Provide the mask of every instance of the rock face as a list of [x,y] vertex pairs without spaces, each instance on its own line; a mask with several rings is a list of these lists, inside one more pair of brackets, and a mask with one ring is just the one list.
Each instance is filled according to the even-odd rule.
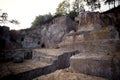
[[21,34],[20,36],[19,31],[11,30],[9,30],[9,27],[4,26],[0,26],[0,50],[3,50],[8,49],[6,50],[12,49],[21,48],[22,47],[21,42]]
[[53,18],[50,22],[38,27],[34,28],[27,29],[18,31],[12,30],[11,32],[8,27],[2,26],[4,27],[0,26],[0,40],[1,46],[0,44],[0,49],[11,49],[26,48],[53,48],[57,47],[57,44],[62,41],[63,36],[67,33],[72,30],[75,30],[75,22],[70,19],[69,17],[63,16],[60,16]]
[[[21,57],[26,57],[23,55],[27,53],[21,54],[22,52],[22,50],[16,51],[20,54],[14,54],[16,57],[13,59],[15,60],[14,63],[9,62],[7,63],[0,63],[1,67],[0,68],[0,80],[32,80],[32,79],[42,75],[45,75],[55,71],[58,69],[62,69],[66,68],[70,66],[70,57],[74,55],[79,54],[79,51],[75,50],[77,51],[65,51],[58,49],[47,49],[47,52],[46,49],[33,49],[33,55],[31,60],[26,60],[22,63],[21,64],[22,60]],[[7,72],[4,72],[5,71]],[[5,73],[2,73],[3,72]]]
[[7,61],[19,62],[23,62],[24,59],[32,59],[32,51],[29,49],[22,49],[18,50],[10,50],[0,51],[0,62],[7,62],[5,61],[9,62]]
[[45,48],[45,47],[49,48],[53,48],[57,47],[57,44],[62,41],[63,36],[71,30],[75,29],[75,25],[74,25],[75,23],[69,18],[65,16],[62,16],[58,17],[54,19],[49,23],[48,23],[44,25],[40,27],[42,28],[38,27],[34,29],[30,29],[21,31],[21,32],[23,36],[22,47],[25,48],[43,48],[41,47]]
[[[80,13],[76,19],[75,18],[76,22],[72,21],[69,17],[64,16],[60,16],[56,17],[49,22],[39,27],[28,29],[17,31],[10,31],[9,28],[5,27],[0,27],[0,50],[2,50],[0,54],[0,60],[12,60],[16,63],[21,62],[25,59],[31,59],[31,55],[33,61],[46,61],[44,62],[49,63],[53,62],[53,65],[51,65],[47,67],[40,68],[38,73],[35,72],[38,70],[32,70],[35,71],[30,73],[30,72],[26,73],[26,75],[29,75],[32,73],[36,73],[36,75],[41,74],[46,74],[57,69],[60,69],[65,68],[70,66],[72,70],[79,73],[83,73],[91,75],[100,77],[104,77],[110,80],[119,80],[120,72],[120,27],[119,29],[120,23],[120,11],[116,11],[118,12],[109,13],[89,12]],[[3,49],[18,49],[19,48],[31,48],[29,49],[38,48],[59,48],[64,51],[76,51],[76,50],[80,52],[80,54],[75,56],[71,57],[75,53],[69,53],[57,57],[57,58],[57,60],[53,61],[56,57],[51,54],[58,55],[53,53],[57,51],[52,52],[49,56],[45,54],[45,53],[34,50],[33,54],[25,51],[18,50],[17,52],[12,50],[7,52],[7,50],[4,53]],[[36,78],[33,74],[32,78]],[[41,71],[46,71],[47,69],[47,73]],[[51,52],[49,51],[48,50],[48,54]],[[24,79],[24,75],[22,75]]]
[[102,14],[95,12],[97,13],[93,12],[95,13],[89,12],[84,12],[86,13],[82,13],[76,18],[79,22],[78,27],[77,25],[78,31],[78,32],[83,31],[90,31],[93,33],[88,33],[91,35],[87,36],[89,40],[90,38],[91,40],[91,38],[100,40],[101,39],[119,39],[119,33],[116,29],[114,25],[114,20],[111,19],[115,18],[111,16],[113,15],[108,15]]
[[120,72],[120,66],[118,65],[120,62],[120,47],[119,32],[114,24],[116,24],[114,21],[115,16],[112,15],[114,14],[102,14],[95,12],[87,12],[79,14],[76,20],[78,23],[76,28],[77,28],[76,32],[72,31],[64,36],[63,41],[58,45],[62,48],[67,49],[80,50],[81,54],[71,58],[70,63],[71,61],[70,67],[76,72],[84,73],[86,74],[103,77],[107,78],[110,80],[119,80]]
[[114,56],[106,55],[90,54],[89,52],[89,55],[83,55],[83,54],[72,57],[71,58],[70,63],[71,61],[71,67],[75,72],[82,73],[90,75],[92,75],[106,78],[110,80],[119,80],[120,72],[119,67],[120,69],[120,56],[118,55]]

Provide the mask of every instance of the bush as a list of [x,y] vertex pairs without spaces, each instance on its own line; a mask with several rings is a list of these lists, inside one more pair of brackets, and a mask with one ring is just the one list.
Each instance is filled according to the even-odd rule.
[[75,17],[77,17],[79,13],[75,11],[70,11],[69,14],[66,15],[69,17],[74,21],[75,21]]
[[32,22],[32,27],[31,25],[32,28],[38,26],[40,26],[44,24],[50,20],[51,18],[52,20],[52,15],[50,14],[45,14],[47,15],[42,15],[36,16],[35,20]]

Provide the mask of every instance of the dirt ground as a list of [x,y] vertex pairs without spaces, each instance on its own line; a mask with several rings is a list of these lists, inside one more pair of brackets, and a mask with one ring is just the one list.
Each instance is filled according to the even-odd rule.
[[99,77],[92,76],[84,74],[78,73],[76,73],[71,70],[67,68],[68,69],[64,69],[58,70],[54,72],[47,75],[45,75],[38,77],[32,80],[107,80],[107,79]]

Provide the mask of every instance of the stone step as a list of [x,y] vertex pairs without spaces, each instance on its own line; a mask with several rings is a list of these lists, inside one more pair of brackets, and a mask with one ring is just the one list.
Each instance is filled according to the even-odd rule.
[[[46,51],[46,49],[41,49],[41,50],[35,49],[35,50],[33,50],[33,56],[32,56],[32,59],[33,61],[41,61],[41,62],[52,63],[54,60],[57,60],[58,55],[60,55],[61,54],[59,50],[55,50],[54,48],[53,52],[51,52],[51,50],[48,50]],[[56,52],[56,54],[52,54]],[[56,51],[54,52],[54,51]],[[59,54],[57,55],[57,54]],[[58,52],[58,53],[57,53]]]
[[108,78],[110,80],[119,80],[120,78],[120,56],[119,52],[117,56],[117,54],[115,55],[106,55],[100,54],[102,55],[98,54],[100,55],[96,54],[83,54],[72,56],[70,60],[70,66],[75,72],[82,73],[95,76]]
[[26,59],[32,59],[32,50],[30,49],[17,49],[13,50],[5,50],[0,52],[0,62],[12,61],[15,62],[13,61],[18,62],[16,61],[20,62],[18,61],[24,61]]
[[65,42],[64,44],[64,42],[58,45],[60,46],[60,47],[66,50],[66,49],[69,50],[73,49],[74,50],[75,49],[80,51],[81,52],[85,53],[89,52],[94,53],[104,52],[111,53],[120,51],[120,40],[113,40],[109,39],[111,40],[105,40],[91,41],[85,41],[73,42],[67,43]]
[[[51,56],[57,56],[57,59],[53,58],[54,60],[49,63],[50,62],[45,61],[37,60],[39,61],[35,60],[32,59],[27,61],[26,60],[22,63],[13,63],[3,64],[3,68],[2,70],[3,72],[8,70],[11,73],[7,74],[9,76],[2,75],[1,71],[0,74],[5,77],[0,78],[2,79],[0,80],[19,80],[17,79],[22,80],[30,80],[34,78],[39,76],[48,74],[55,71],[59,69],[63,69],[69,67],[70,65],[70,57],[74,55],[79,54],[79,51],[75,50],[77,51],[62,51],[58,49],[50,49],[46,54],[50,56],[45,57],[48,58],[52,59],[50,58],[52,57],[48,57]],[[39,53],[37,54],[42,54],[38,52],[43,52],[46,50],[42,49],[44,50],[40,49],[34,49]],[[35,59],[38,57],[36,56],[34,59]],[[5,68],[7,69],[4,69]]]
[[49,65],[49,64],[44,62],[44,63],[39,61],[27,60],[26,60],[22,63],[15,63],[11,62],[5,63],[0,63],[0,78],[4,76],[11,75],[13,75],[25,72],[30,71],[35,69],[44,67]]

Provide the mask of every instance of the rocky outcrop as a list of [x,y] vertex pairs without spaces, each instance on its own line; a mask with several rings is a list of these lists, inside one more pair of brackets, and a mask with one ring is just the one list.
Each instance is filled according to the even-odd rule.
[[120,72],[120,64],[119,66],[120,62],[120,55],[118,55],[116,54],[115,56],[102,54],[102,52],[100,55],[93,53],[95,54],[91,53],[91,55],[89,52],[88,54],[84,54],[78,55],[71,57],[70,63],[71,67],[75,72],[82,73],[90,75],[92,75],[106,78],[110,80],[119,80]]
[[26,59],[32,59],[32,53],[31,49],[20,49],[16,50],[8,50],[0,51],[0,62],[5,62],[12,61],[17,63],[18,62],[23,62],[25,58]]
[[95,13],[89,12],[84,12],[86,13],[82,13],[75,19],[78,19],[79,22],[78,27],[78,32],[81,31],[92,31],[91,35],[88,35],[91,37],[93,34],[93,39],[118,39],[119,37],[119,33],[115,27],[115,22],[114,18],[117,19],[115,17],[109,14],[102,14],[95,12],[97,13],[93,12]]
[[64,16],[60,16],[53,19],[53,20],[48,23],[45,24],[39,27],[31,29],[21,30],[21,32],[20,32],[23,36],[23,41],[20,43],[22,43],[22,47],[25,48],[46,48],[44,47],[49,48],[53,48],[57,47],[57,44],[62,41],[63,36],[67,33],[72,30],[75,30],[75,23],[68,17]]
[[108,78],[110,80],[119,80],[120,72],[120,66],[118,65],[120,62],[120,47],[119,32],[114,24],[116,24],[114,18],[117,18],[111,14],[101,14],[97,12],[86,12],[81,14],[80,13],[76,19],[77,23],[78,21],[77,28],[76,32],[72,31],[64,36],[63,40],[59,45],[61,48],[66,49],[78,50],[82,53],[79,55],[77,55],[71,58],[70,63],[71,68],[76,72],[83,73],[96,76]]
[[[40,76],[44,74],[47,74],[54,71],[58,69],[62,69],[70,66],[72,70],[76,71],[75,72],[87,74],[94,76],[103,77],[113,80],[119,80],[120,72],[120,30],[119,26],[120,16],[119,18],[120,13],[115,11],[115,13],[109,13],[89,12],[81,12],[75,20],[76,20],[76,22],[72,21],[69,17],[63,16],[59,16],[54,18],[50,21],[39,27],[33,28],[17,31],[9,31],[9,28],[5,27],[0,27],[0,33],[1,31],[0,37],[0,41],[2,45],[0,45],[1,52],[0,55],[0,60],[2,61],[13,60],[14,63],[18,63],[22,64],[23,70],[29,70],[21,73],[13,75],[12,77],[22,79],[28,80]],[[19,50],[12,50],[11,51],[5,50],[2,49],[16,49],[18,48],[29,48],[33,50],[33,54],[25,51]],[[31,59],[30,64],[35,65],[30,67],[30,65],[25,63],[25,69],[24,67],[24,62],[23,60],[27,58]],[[62,53],[64,53],[65,54],[60,54],[58,55],[56,50],[51,49],[51,50],[47,48],[60,48]],[[79,52],[64,52],[66,51],[80,51],[80,54],[75,56],[70,59],[71,56]],[[46,63],[44,66],[40,67],[41,63],[40,61]],[[39,51],[38,49],[32,49],[34,48],[46,48],[44,49]],[[16,69],[12,65],[13,70]],[[17,69],[18,71],[18,72],[22,70]],[[10,76],[7,77],[11,77],[11,74]],[[18,66],[21,67],[21,65]]]
[[19,31],[11,30],[9,30],[9,27],[4,26],[0,26],[0,50],[4,50],[8,49],[6,50],[12,49],[21,48],[22,47],[21,44],[21,34],[20,36]]

